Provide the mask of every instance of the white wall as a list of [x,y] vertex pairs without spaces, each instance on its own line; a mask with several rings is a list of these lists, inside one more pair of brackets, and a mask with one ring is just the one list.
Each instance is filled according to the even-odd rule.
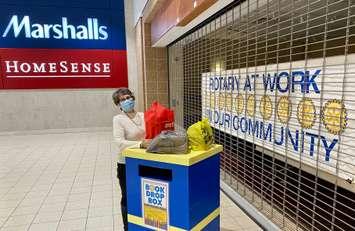
[[136,39],[135,24],[133,16],[134,14],[134,2],[131,0],[125,0],[125,15],[126,23],[125,21],[126,31],[127,57],[128,61],[128,76],[129,76],[128,80],[129,88],[134,92],[136,99],[137,110],[142,112],[144,105],[144,99],[142,79],[139,79],[138,72],[137,62],[136,47]]
[[107,89],[103,90],[97,89],[91,90],[10,90],[0,91],[0,132],[31,130],[56,129],[81,128],[100,127],[107,127],[111,126],[112,120],[112,116],[117,112],[112,102],[111,95],[114,89]]
[[143,10],[146,4],[149,0],[131,0],[131,2],[133,2],[133,21],[135,25],[137,23],[139,19],[142,15]]
[[[119,111],[112,102],[112,94],[115,89],[57,89],[55,90],[0,90],[0,132],[12,132],[28,130],[63,129],[83,128],[104,127],[112,127],[112,117]],[[132,0],[125,0],[126,28],[127,51],[128,63],[129,88],[135,92],[138,102],[138,110],[142,110],[140,105],[143,105],[143,101],[142,93],[139,91],[141,82],[137,80],[137,75],[135,47],[135,32],[134,30]]]

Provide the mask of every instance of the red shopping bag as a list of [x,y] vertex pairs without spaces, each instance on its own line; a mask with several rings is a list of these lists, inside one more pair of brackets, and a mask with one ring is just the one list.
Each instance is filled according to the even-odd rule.
[[146,139],[152,139],[156,136],[160,134],[162,130],[174,130],[174,112],[155,101],[156,102],[153,102],[151,106],[144,114],[146,133]]

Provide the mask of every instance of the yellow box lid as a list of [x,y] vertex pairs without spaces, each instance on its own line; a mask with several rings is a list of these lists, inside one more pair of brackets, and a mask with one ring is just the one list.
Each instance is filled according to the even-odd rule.
[[186,154],[162,154],[148,153],[145,149],[133,148],[128,148],[123,151],[123,156],[126,157],[140,159],[144,160],[155,161],[165,163],[181,165],[190,166],[210,157],[217,154],[223,150],[223,146],[215,144],[213,147],[208,150],[204,151],[191,151],[190,153]]

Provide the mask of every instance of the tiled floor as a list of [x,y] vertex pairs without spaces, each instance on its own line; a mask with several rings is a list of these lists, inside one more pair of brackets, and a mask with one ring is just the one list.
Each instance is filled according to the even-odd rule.
[[[120,196],[118,182],[116,178],[115,160],[116,156],[115,146],[111,143],[111,132],[98,132],[96,133],[72,133],[37,135],[11,136],[0,136],[0,231],[18,231],[27,230],[31,231],[72,230],[86,230],[105,231],[122,230],[122,224],[119,204]],[[262,230],[222,193],[221,198],[221,222],[223,231],[250,230]]]

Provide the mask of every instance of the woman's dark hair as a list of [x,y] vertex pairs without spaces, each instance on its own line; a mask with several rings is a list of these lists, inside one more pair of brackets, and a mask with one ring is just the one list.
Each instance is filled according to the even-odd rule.
[[120,103],[120,96],[124,95],[128,95],[132,96],[133,99],[135,99],[135,98],[132,92],[127,88],[122,87],[124,88],[119,88],[113,93],[112,97],[113,101],[116,106]]

